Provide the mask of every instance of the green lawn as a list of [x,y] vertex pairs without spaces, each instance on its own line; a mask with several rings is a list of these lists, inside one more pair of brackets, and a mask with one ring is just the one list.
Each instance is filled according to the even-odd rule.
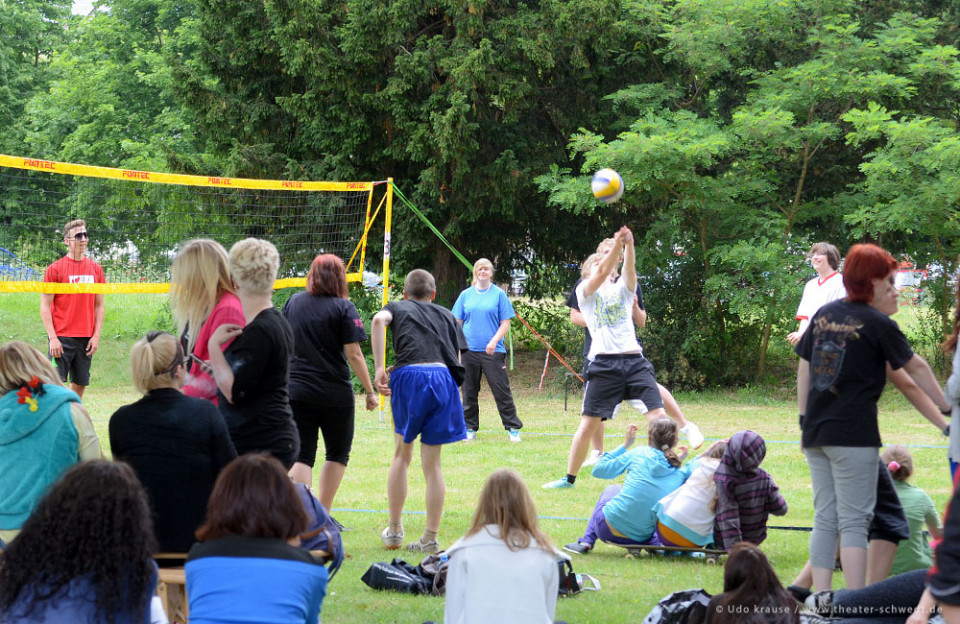
[[[583,472],[575,490],[545,491],[539,485],[562,475],[572,434],[578,423],[579,394],[571,394],[569,409],[565,412],[561,368],[552,360],[543,393],[537,391],[544,353],[517,353],[517,368],[511,377],[520,416],[525,423],[522,444],[510,444],[499,423],[491,395],[481,395],[481,430],[478,442],[457,444],[444,449],[444,469],[447,485],[446,509],[441,530],[441,545],[449,545],[466,531],[484,476],[499,466],[516,468],[530,485],[545,530],[559,546],[579,536],[602,488],[608,484]],[[334,506],[334,515],[352,530],[344,534],[348,558],[332,585],[322,611],[326,624],[384,622],[418,623],[427,619],[442,620],[442,599],[373,592],[358,580],[370,564],[396,555],[383,549],[378,536],[387,521],[386,476],[393,445],[390,426],[379,422],[377,413],[359,409],[352,461]],[[770,520],[775,527],[810,527],[813,518],[808,471],[799,450],[795,400],[782,388],[790,388],[791,379],[783,379],[778,389],[681,394],[677,397],[687,416],[699,424],[708,439],[728,436],[739,429],[752,428],[767,439],[767,458],[763,466],[774,476],[791,508],[787,516]],[[601,544],[588,555],[574,557],[575,569],[599,578],[603,590],[560,601],[556,617],[577,623],[639,621],[659,598],[676,589],[705,586],[710,593],[721,590],[722,570],[696,559],[648,557],[626,560],[623,550]],[[126,359],[132,341],[153,326],[160,297],[108,297],[105,333],[94,364],[93,381],[85,400],[105,446],[108,450],[107,423],[114,409],[138,398],[130,385]],[[891,389],[881,402],[881,428],[886,442],[912,445],[917,469],[913,482],[927,491],[942,510],[949,497],[950,486],[944,438]],[[0,299],[0,339],[21,338],[39,347],[46,344],[37,312],[39,295],[9,295]],[[772,528],[763,547],[783,581],[789,582],[804,563],[809,533]],[[405,527],[408,537],[415,537],[423,527],[423,481],[416,458],[411,470]],[[608,428],[608,448],[618,444],[626,422],[644,422],[634,410],[625,409],[621,418]],[[834,585],[843,585],[840,574]]]

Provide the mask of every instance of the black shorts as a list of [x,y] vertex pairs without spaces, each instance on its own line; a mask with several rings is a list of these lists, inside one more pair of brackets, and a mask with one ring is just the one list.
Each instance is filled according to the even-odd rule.
[[90,382],[90,372],[92,357],[86,354],[86,349],[90,338],[76,337],[58,337],[63,351],[61,357],[53,360],[62,382],[66,383],[69,381],[79,386],[88,386]]
[[889,471],[880,459],[877,486],[877,493],[873,516],[868,533],[868,540],[881,540],[896,543],[910,538],[910,527],[899,499]]
[[348,464],[355,428],[355,404],[341,406],[321,405],[310,402],[290,400],[290,403],[300,438],[300,448],[297,461],[311,467],[315,466],[318,444],[318,433],[322,433],[325,449],[325,461],[337,462],[344,465]]
[[590,363],[585,384],[582,414],[607,420],[615,416],[617,407],[622,401],[637,399],[642,400],[648,410],[662,408],[663,404],[650,362],[642,354],[600,354]]

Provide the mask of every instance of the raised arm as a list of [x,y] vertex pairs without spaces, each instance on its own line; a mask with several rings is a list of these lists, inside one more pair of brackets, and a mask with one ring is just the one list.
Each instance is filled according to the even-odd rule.
[[631,292],[636,291],[637,278],[634,240],[632,231],[624,225],[618,233],[624,246],[623,251],[624,256],[622,270],[621,274],[627,289]]
[[621,252],[623,249],[623,236],[621,232],[623,228],[614,235],[614,245],[607,254],[594,269],[591,274],[583,283],[583,295],[588,297],[594,294],[599,288],[610,276],[615,269]]

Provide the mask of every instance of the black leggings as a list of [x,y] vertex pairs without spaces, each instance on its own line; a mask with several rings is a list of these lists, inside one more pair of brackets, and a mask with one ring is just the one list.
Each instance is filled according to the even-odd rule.
[[318,443],[318,433],[322,433],[325,449],[325,461],[335,462],[348,465],[354,434],[355,404],[337,406],[323,405],[301,401],[290,401],[291,406],[300,436],[300,449],[297,461],[311,467],[315,465]]

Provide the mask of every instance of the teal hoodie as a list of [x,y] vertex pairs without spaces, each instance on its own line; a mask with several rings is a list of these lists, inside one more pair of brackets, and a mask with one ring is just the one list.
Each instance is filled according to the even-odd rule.
[[52,483],[70,466],[79,461],[79,436],[71,415],[71,402],[81,402],[76,393],[58,385],[44,384],[44,393],[37,398],[37,411],[31,411],[29,405],[18,403],[18,390],[10,391],[0,397],[0,530],[19,529]]

